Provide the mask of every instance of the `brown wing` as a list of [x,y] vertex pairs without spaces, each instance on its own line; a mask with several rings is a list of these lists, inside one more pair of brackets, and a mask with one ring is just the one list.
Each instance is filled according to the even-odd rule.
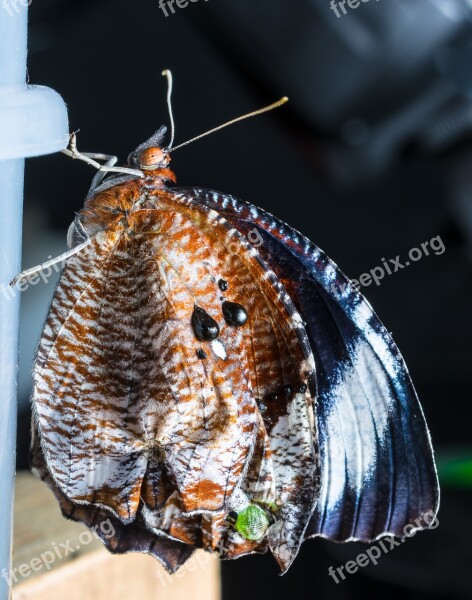
[[[228,225],[224,219],[186,197],[154,189],[140,209],[129,213],[125,219],[114,219],[105,230],[96,234],[88,255],[68,265],[59,284],[41,343],[35,373],[34,398],[38,429],[48,469],[61,492],[73,503],[106,507],[125,524],[141,517],[154,532],[212,549],[225,540],[225,555],[234,556],[261,548],[260,542],[248,543],[224,520],[228,511],[249,502],[270,506],[276,517],[265,539],[284,570],[295,556],[317,497],[317,478],[312,399],[308,386],[314,376],[314,364],[301,320],[280,283],[248,241]],[[196,307],[218,325],[220,335],[211,341],[197,332],[193,315]],[[249,318],[241,328],[227,323],[223,314],[223,300],[242,305]],[[175,520],[172,531],[166,526],[169,510]],[[228,282],[222,292],[220,281]]]

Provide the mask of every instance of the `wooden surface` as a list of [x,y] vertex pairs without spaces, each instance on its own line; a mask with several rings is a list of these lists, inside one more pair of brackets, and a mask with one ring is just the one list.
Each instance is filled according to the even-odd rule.
[[219,600],[220,594],[218,560],[199,550],[175,575],[170,576],[154,558],[142,554],[110,555],[86,527],[63,518],[52,494],[44,484],[28,472],[22,472],[17,475],[15,498],[13,572],[13,600],[49,600],[54,597],[70,600],[97,600],[108,599],[171,600]]

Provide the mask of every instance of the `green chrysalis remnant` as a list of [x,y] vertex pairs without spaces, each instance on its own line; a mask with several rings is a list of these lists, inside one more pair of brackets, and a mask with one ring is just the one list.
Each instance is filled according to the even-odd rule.
[[234,525],[237,531],[246,539],[253,541],[257,541],[263,538],[269,525],[269,519],[265,511],[257,505],[249,505],[238,514]]

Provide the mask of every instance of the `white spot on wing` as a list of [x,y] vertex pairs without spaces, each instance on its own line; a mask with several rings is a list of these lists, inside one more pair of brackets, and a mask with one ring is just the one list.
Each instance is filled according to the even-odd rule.
[[226,360],[227,356],[226,350],[223,344],[218,340],[215,340],[211,342],[211,346],[213,351],[217,357],[223,360]]

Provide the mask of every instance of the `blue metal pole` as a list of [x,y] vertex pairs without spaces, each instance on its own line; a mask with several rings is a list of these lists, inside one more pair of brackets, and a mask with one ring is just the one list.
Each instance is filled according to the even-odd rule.
[[[0,446],[0,563],[1,567],[0,598],[8,598],[8,585],[10,578],[10,553],[12,532],[11,527],[11,517],[13,501],[13,487],[15,467],[16,425],[16,389],[18,334],[19,294],[12,295],[7,285],[2,285],[0,293]],[[21,269],[21,229],[24,159],[0,161],[0,275],[3,283]]]
[[67,111],[62,100],[55,92],[46,88],[26,85],[27,28],[27,12],[28,0],[2,0],[0,7],[0,600],[8,600],[11,589],[11,556],[12,518],[16,441],[16,399],[18,347],[19,290],[12,291],[8,283],[21,268],[21,231],[23,194],[24,158],[56,151],[65,147],[68,139]]

